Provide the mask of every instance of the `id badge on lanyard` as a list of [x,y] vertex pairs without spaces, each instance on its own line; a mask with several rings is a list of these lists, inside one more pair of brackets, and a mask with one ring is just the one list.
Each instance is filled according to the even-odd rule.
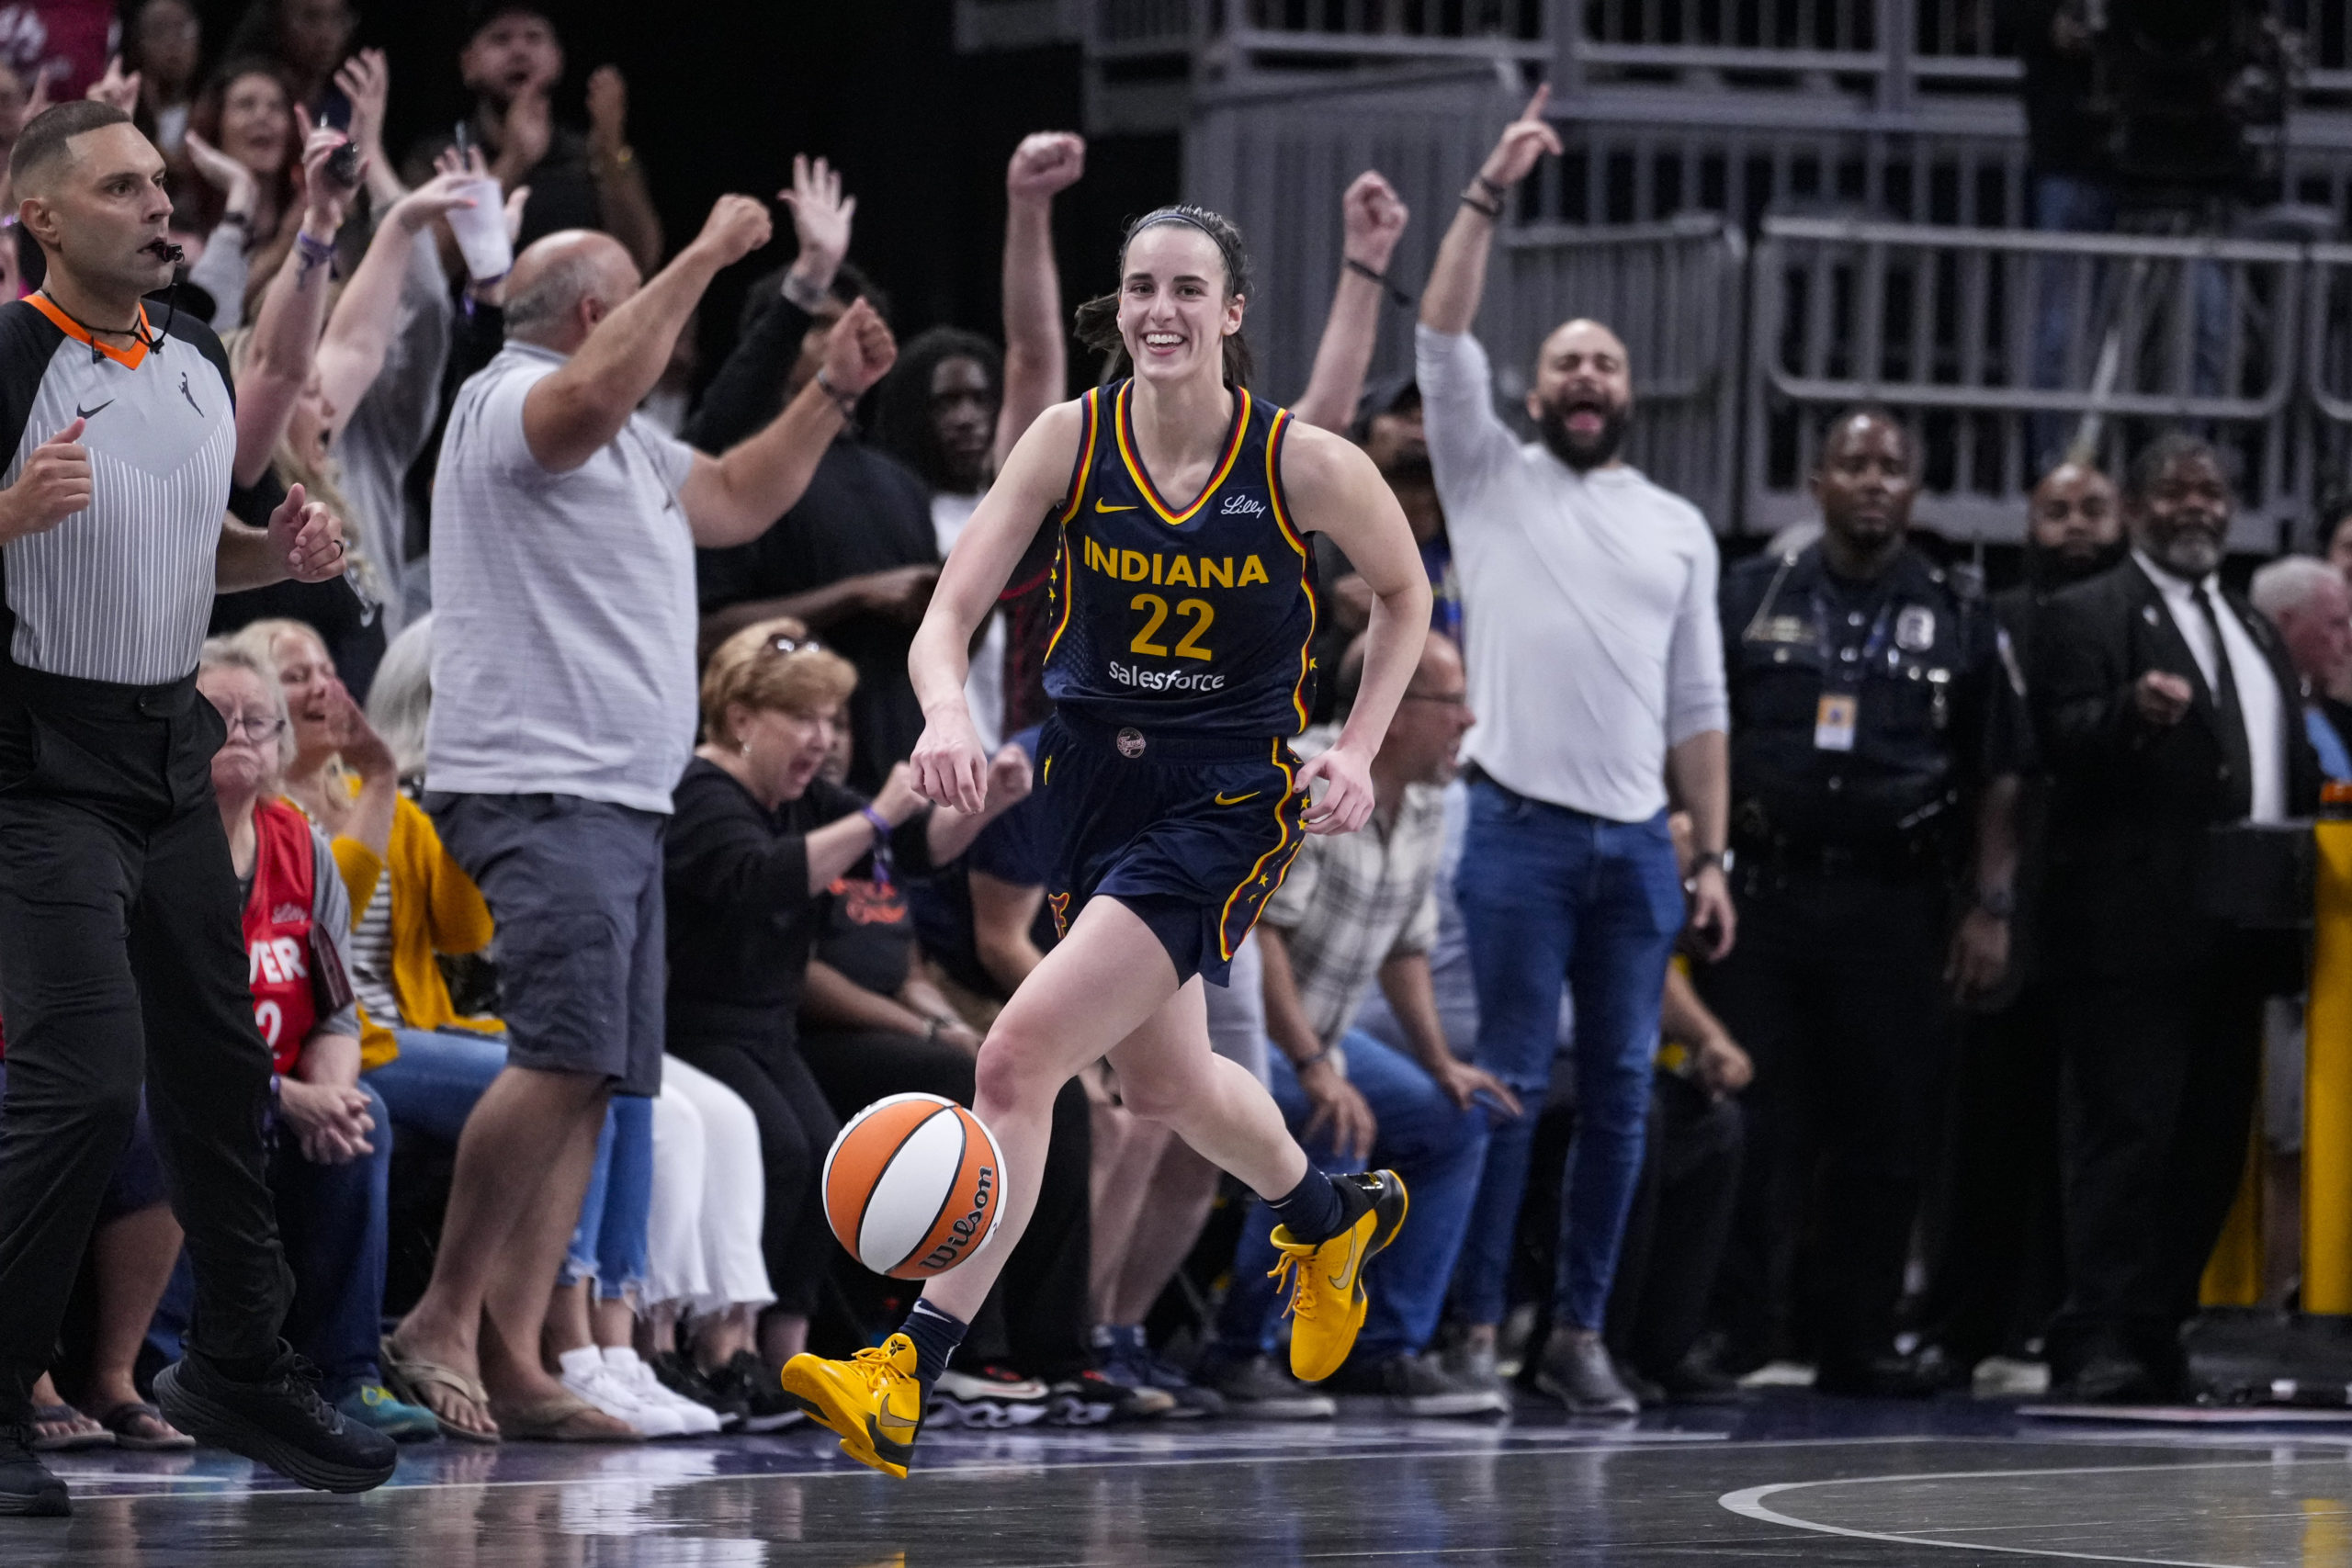
[[1855,749],[1859,726],[1860,687],[1869,668],[1884,651],[1890,626],[1892,604],[1882,605],[1860,652],[1850,660],[1843,657],[1845,651],[1831,647],[1827,627],[1833,623],[1830,610],[1816,594],[1814,605],[1816,626],[1820,628],[1820,649],[1826,671],[1826,687],[1817,701],[1814,742],[1817,751],[1849,753]]

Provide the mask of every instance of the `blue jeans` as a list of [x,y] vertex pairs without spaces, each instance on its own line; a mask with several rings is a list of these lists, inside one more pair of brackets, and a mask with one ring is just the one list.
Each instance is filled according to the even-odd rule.
[[[1483,1111],[1459,1109],[1419,1064],[1359,1031],[1342,1040],[1349,1080],[1365,1099],[1378,1122],[1371,1164],[1396,1169],[1407,1183],[1411,1213],[1396,1241],[1380,1259],[1369,1280],[1370,1307],[1353,1355],[1371,1367],[1400,1353],[1420,1351],[1436,1329],[1484,1159],[1488,1133]],[[1232,1284],[1217,1321],[1221,1352],[1233,1358],[1259,1354],[1272,1348],[1276,1291],[1268,1275],[1277,1258],[1269,1235],[1278,1221],[1263,1200],[1253,1202],[1233,1264]],[[1292,1067],[1280,1052],[1269,1050],[1272,1091],[1294,1133],[1303,1127],[1311,1111]],[[1337,1174],[1357,1168],[1326,1141],[1306,1145],[1317,1168]]]
[[1476,1060],[1519,1092],[1530,1113],[1495,1124],[1459,1267],[1458,1306],[1470,1324],[1499,1324],[1537,1108],[1545,1097],[1558,1041],[1560,985],[1565,975],[1573,1001],[1578,1119],[1564,1180],[1554,1319],[1577,1328],[1600,1329],[1627,1214],[1638,1180],[1665,972],[1687,911],[1664,812],[1645,822],[1619,823],[1523,796],[1482,779],[1471,786],[1468,821],[1456,886],[1478,998],[1480,1023]]
[[455,1145],[474,1106],[506,1064],[505,1034],[454,1029],[442,1031],[392,1030],[399,1054],[394,1059],[367,1073],[364,1080],[384,1101],[395,1123]]
[[581,1213],[559,1281],[566,1286],[594,1279],[600,1299],[617,1300],[641,1292],[648,1267],[650,1206],[653,1176],[652,1100],[648,1097],[616,1095],[610,1101]]
[[[331,1402],[379,1379],[378,1363],[388,1255],[388,1182],[394,1130],[381,1098],[364,1077],[358,1089],[368,1097],[373,1152],[343,1165],[317,1165],[305,1157],[292,1126],[279,1117],[269,1130],[268,1173],[286,1260],[295,1286],[282,1331],[287,1343],[319,1367],[322,1390]],[[147,1337],[166,1359],[178,1359],[194,1308],[194,1285],[188,1254],[184,1249]]]

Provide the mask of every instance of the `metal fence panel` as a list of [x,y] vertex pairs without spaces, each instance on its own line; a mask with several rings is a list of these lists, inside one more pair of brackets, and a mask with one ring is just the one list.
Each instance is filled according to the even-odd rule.
[[1817,457],[1822,422],[1837,409],[1863,401],[1887,404],[1912,420],[1922,439],[1927,492],[1921,521],[1957,537],[2011,542],[2022,536],[2023,498],[2043,459],[2064,447],[2085,414],[2098,416],[2101,454],[2113,465],[2130,442],[2156,429],[2185,426],[2208,432],[2235,457],[2242,506],[2234,545],[2270,548],[2282,523],[2301,516],[2309,480],[2294,436],[2306,246],[2256,242],[2129,235],[2061,235],[1803,219],[1765,221],[1752,273],[1744,525],[1765,533],[1813,514],[1804,482]]

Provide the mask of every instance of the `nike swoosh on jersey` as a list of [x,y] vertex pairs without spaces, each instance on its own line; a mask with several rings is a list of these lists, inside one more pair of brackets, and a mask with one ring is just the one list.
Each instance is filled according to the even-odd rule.
[[91,418],[111,405],[114,399],[110,399],[93,408],[84,409],[77,405],[76,417],[85,419]]
[[1256,797],[1263,791],[1258,791],[1239,795],[1228,796],[1221,793],[1215,796],[1216,805],[1227,806],[1242,803]]
[[1123,505],[1110,505],[1098,498],[1095,506],[1096,513],[1112,513],[1139,509],[1140,503],[1133,503]]

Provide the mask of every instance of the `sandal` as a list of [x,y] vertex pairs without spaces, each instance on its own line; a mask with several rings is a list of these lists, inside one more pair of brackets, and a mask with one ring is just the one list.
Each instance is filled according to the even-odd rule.
[[625,1422],[569,1393],[550,1397],[493,1416],[499,1421],[502,1432],[514,1440],[526,1441],[613,1444],[642,1442],[644,1436]]
[[[480,1381],[443,1365],[405,1354],[389,1336],[380,1342],[379,1366],[387,1388],[404,1402],[430,1410],[439,1422],[443,1435],[458,1440],[492,1446],[502,1441],[502,1433],[491,1414],[489,1395]],[[494,1423],[489,1431],[473,1429],[453,1419],[447,1405],[454,1400],[465,1400]]]
[[173,1427],[154,1404],[142,1402],[128,1402],[113,1406],[96,1418],[113,1437],[118,1447],[130,1451],[165,1451],[192,1450],[198,1446],[195,1438]]
[[[117,1435],[73,1406],[62,1403],[34,1405],[31,1417],[36,1433],[30,1447],[40,1452],[65,1452],[116,1446]],[[40,1431],[45,1427],[62,1429],[52,1432]]]

